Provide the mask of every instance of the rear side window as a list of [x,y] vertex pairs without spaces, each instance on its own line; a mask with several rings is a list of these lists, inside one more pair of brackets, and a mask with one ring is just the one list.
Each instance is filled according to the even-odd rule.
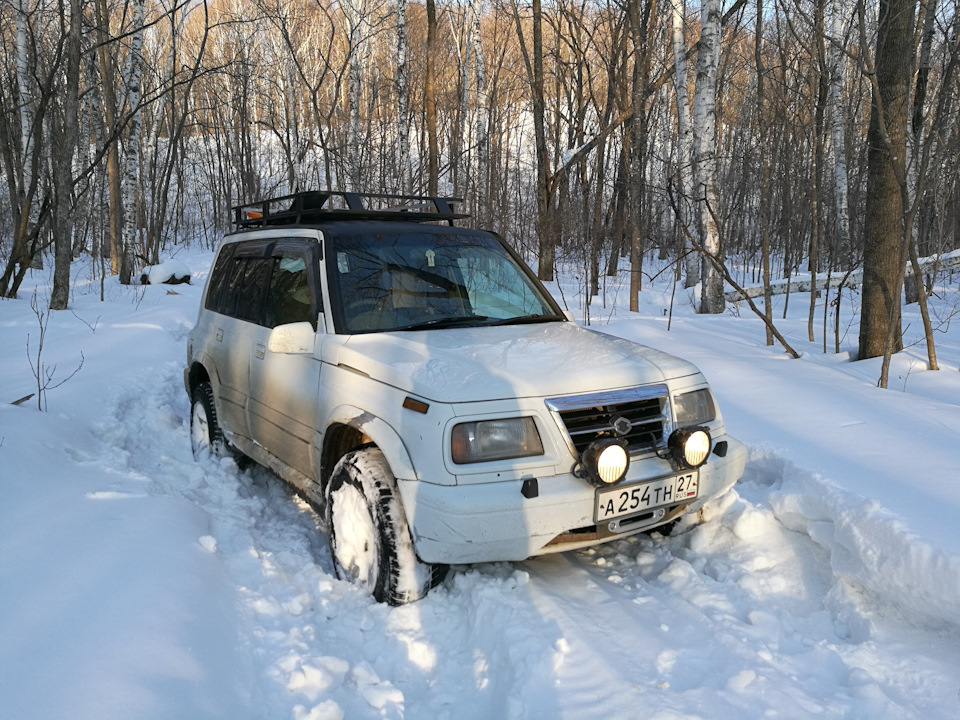
[[237,264],[242,268],[237,277],[239,284],[236,289],[237,304],[234,315],[239,319],[263,325],[263,302],[269,280],[274,258],[237,258]]
[[225,291],[227,286],[230,272],[232,266],[233,252],[236,246],[235,244],[225,244],[221,248],[212,270],[205,305],[206,310],[223,313]]
[[208,310],[271,328],[288,323],[308,321],[316,328],[319,305],[317,299],[317,274],[311,251],[301,242],[282,240],[278,241],[248,241],[225,245],[216,259],[212,272],[205,306]]

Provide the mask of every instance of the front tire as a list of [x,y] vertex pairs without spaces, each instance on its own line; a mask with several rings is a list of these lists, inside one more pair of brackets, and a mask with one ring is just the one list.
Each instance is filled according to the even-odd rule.
[[382,452],[375,448],[364,448],[347,453],[336,465],[326,489],[325,508],[331,554],[337,577],[348,580],[373,596],[377,601],[396,606],[422,599],[433,585],[438,572],[430,565],[422,562],[417,558],[394,476]]

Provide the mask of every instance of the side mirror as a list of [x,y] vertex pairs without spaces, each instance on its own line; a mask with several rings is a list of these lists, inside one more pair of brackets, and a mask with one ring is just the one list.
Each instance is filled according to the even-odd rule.
[[569,322],[576,323],[576,320],[573,312],[569,310],[563,310],[563,314]]
[[273,353],[284,354],[313,354],[316,335],[311,323],[304,321],[277,326],[271,330],[268,341],[268,350]]

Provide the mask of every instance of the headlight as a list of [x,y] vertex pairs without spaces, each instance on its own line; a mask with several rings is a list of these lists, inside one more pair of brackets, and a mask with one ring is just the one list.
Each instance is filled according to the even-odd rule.
[[456,464],[465,464],[539,455],[543,455],[543,447],[533,417],[516,418],[472,422],[457,424],[452,431],[452,458]]
[[700,426],[690,428],[680,428],[672,432],[668,440],[668,447],[675,460],[682,466],[696,468],[702,465],[708,458],[711,448],[711,438],[708,429]]
[[697,390],[676,395],[673,399],[677,426],[682,427],[707,423],[716,419],[716,409],[712,394],[708,388],[702,388]]
[[587,473],[587,477],[593,484],[601,487],[614,484],[621,481],[626,475],[629,464],[629,457],[626,441],[619,439],[606,438],[593,442],[583,452],[581,458],[582,465]]

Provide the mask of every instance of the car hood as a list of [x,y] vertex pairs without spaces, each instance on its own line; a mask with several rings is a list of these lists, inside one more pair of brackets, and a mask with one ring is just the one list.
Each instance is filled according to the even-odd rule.
[[694,365],[663,352],[581,327],[571,322],[551,322],[542,324],[448,329],[410,332],[392,332],[348,336],[336,354],[336,363],[348,366],[382,382],[429,400],[448,403],[485,401],[524,397],[549,397],[593,392],[654,383],[698,373]]

